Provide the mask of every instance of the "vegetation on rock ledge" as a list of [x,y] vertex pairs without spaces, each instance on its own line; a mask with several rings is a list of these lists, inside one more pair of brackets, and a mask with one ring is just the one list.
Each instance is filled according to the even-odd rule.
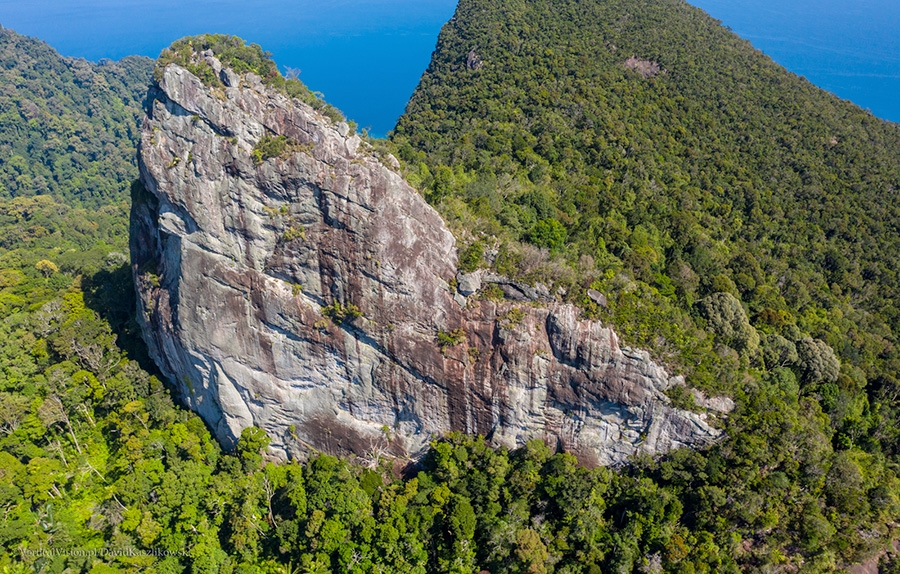
[[279,71],[269,52],[265,52],[258,44],[247,45],[245,41],[237,36],[218,34],[206,34],[197,36],[186,37],[176,41],[162,52],[156,63],[154,70],[154,80],[161,81],[164,68],[170,64],[176,64],[186,69],[199,78],[209,87],[223,87],[222,82],[208,62],[198,55],[202,52],[209,50],[225,66],[230,68],[239,75],[250,73],[257,74],[264,84],[292,98],[296,98],[318,110],[334,122],[344,121],[341,112],[318,97],[297,78],[285,78]]

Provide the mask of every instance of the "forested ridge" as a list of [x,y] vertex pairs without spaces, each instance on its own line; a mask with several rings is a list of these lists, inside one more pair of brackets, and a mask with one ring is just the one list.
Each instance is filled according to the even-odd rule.
[[[488,267],[524,280],[546,282],[589,315],[612,323],[628,342],[646,347],[697,388],[733,395],[740,407],[727,428],[732,443],[713,449],[733,478],[723,483],[695,471],[688,482],[695,495],[713,486],[724,489],[720,526],[704,525],[711,532],[743,532],[744,566],[770,563],[747,538],[773,543],[779,530],[795,540],[781,549],[806,565],[834,550],[849,560],[848,549],[866,545],[834,512],[836,499],[827,494],[829,479],[848,481],[873,460],[887,469],[878,488],[893,489],[898,448],[897,260],[900,176],[900,129],[790,74],[701,11],[679,1],[463,0],[441,34],[435,54],[391,139],[408,173],[456,231],[465,270]],[[751,501],[758,496],[774,500],[773,475],[793,492],[778,519]],[[837,529],[834,535],[819,531],[814,544],[806,536],[828,522]],[[671,398],[687,406],[692,400],[680,394]],[[757,470],[749,475],[736,474],[743,465]],[[821,511],[825,522],[812,517],[809,511]]]
[[0,198],[48,194],[90,207],[100,206],[126,198],[129,182],[137,176],[134,148],[142,116],[141,103],[146,95],[146,84],[153,62],[149,58],[133,56],[117,61],[104,60],[97,64],[82,59],[64,58],[43,42],[0,28]]
[[[606,320],[706,391],[728,392],[739,404],[727,423],[727,440],[701,452],[684,449],[657,460],[638,459],[625,469],[588,468],[536,441],[514,452],[489,448],[483,438],[443,437],[418,464],[379,458],[341,460],[323,452],[305,464],[267,464],[260,453],[268,440],[259,429],[246,429],[235,453],[223,453],[198,416],[174,405],[164,384],[154,376],[131,319],[134,305],[127,255],[127,192],[135,177],[133,145],[151,67],[138,59],[83,68],[96,75],[122,65],[121,84],[99,92],[82,92],[71,65],[45,45],[3,29],[2,128],[9,137],[0,148],[4,190],[0,205],[0,509],[0,567],[11,572],[512,572],[831,572],[876,555],[894,538],[900,504],[897,462],[896,251],[895,190],[900,189],[898,130],[788,74],[704,15],[680,2],[463,0],[391,141],[372,143],[399,156],[409,177],[454,226],[466,270],[489,266],[525,280],[550,283],[588,315]],[[270,59],[259,47],[209,36],[212,49],[271,72]],[[77,148],[80,134],[94,134],[103,154],[42,145],[60,132]],[[56,115],[26,116],[25,99],[39,110],[70,100]],[[605,308],[585,294],[590,287],[606,295]],[[112,112],[86,114],[77,102],[84,102]],[[672,398],[693,409],[690,395]]]
[[[819,337],[874,379],[892,379],[899,365],[893,345],[900,317],[895,306],[898,233],[897,193],[900,188],[900,129],[828,94],[781,68],[697,9],[677,0],[626,2],[461,2],[455,17],[443,29],[436,53],[393,136],[412,179],[420,182],[430,198],[458,228],[473,268],[490,263],[499,270],[573,287],[570,297],[589,305],[582,292],[587,284],[615,294],[609,315],[634,342],[651,345],[690,373],[696,360],[697,342],[678,343],[687,330],[695,340],[696,303],[708,295],[725,292],[740,300],[759,334],[799,339],[797,331]],[[723,372],[700,369],[698,383],[722,387]],[[654,315],[682,325],[680,329],[652,323]],[[635,305],[647,305],[658,313],[636,313]],[[641,290],[642,303],[627,295]],[[733,341],[735,350],[752,341]]]

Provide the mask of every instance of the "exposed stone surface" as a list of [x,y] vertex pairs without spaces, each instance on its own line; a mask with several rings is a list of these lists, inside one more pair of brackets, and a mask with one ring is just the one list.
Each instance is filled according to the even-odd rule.
[[658,63],[650,60],[640,59],[632,55],[623,64],[625,68],[633,70],[646,79],[651,78],[661,73],[666,73],[666,71],[661,69]]
[[[546,289],[520,285],[489,273],[459,277],[464,293],[453,293],[449,284],[457,275],[456,242],[436,212],[390,167],[386,167],[345,124],[334,124],[308,106],[265,87],[257,76],[238,74],[211,61],[226,87],[209,89],[185,69],[170,64],[152,95],[139,152],[143,190],[133,198],[131,255],[140,303],[139,319],[153,359],[226,446],[233,445],[243,428],[254,423],[268,430],[275,455],[303,457],[309,448],[364,454],[374,448],[414,456],[436,435],[452,430],[487,434],[495,443],[513,446],[537,437],[603,464],[617,464],[639,451],[656,453],[684,445],[703,445],[719,435],[700,415],[671,408],[664,390],[683,381],[669,375],[644,352],[620,347],[615,332],[596,321],[580,321],[578,309],[553,301]],[[250,153],[265,134],[288,136],[293,152],[255,164]],[[524,302],[479,300],[476,291],[490,281]]]
[[729,413],[735,409],[735,403],[731,398],[722,396],[718,397],[708,397],[703,393],[696,389],[690,389],[696,405],[708,410],[720,413]]
[[465,297],[468,297],[478,292],[482,287],[483,282],[484,270],[479,270],[474,272],[465,274],[461,272],[457,275],[458,286],[457,287],[458,292]]
[[480,56],[476,53],[476,49],[473,48],[467,55],[466,64],[467,69],[472,70],[478,70],[482,68],[484,64]]
[[605,295],[596,290],[592,289],[588,289],[586,293],[591,300],[595,303],[601,307],[605,308],[607,305],[607,299]]

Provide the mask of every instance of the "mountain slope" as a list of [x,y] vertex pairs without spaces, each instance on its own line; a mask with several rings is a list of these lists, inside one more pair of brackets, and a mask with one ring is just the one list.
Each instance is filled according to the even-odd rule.
[[[849,560],[867,546],[869,527],[887,533],[883,502],[897,500],[896,478],[890,468],[899,454],[897,271],[900,266],[900,129],[824,92],[784,70],[700,11],[678,0],[528,1],[463,0],[440,36],[434,56],[391,139],[407,173],[445,217],[461,240],[463,262],[517,275],[523,280],[552,282],[587,314],[611,322],[629,343],[646,345],[694,386],[732,393],[740,406],[729,427],[730,443],[701,454],[682,477],[665,461],[646,475],[683,493],[696,528],[722,534],[727,522],[746,538],[738,559],[746,565],[771,565],[773,548],[784,543],[795,564]],[[721,502],[700,503],[692,492],[721,492]],[[834,489],[842,482],[862,488],[850,500]],[[708,503],[724,523],[700,510]]]
[[141,105],[153,63],[149,58],[134,56],[116,62],[104,60],[97,64],[80,59],[64,58],[43,42],[17,34],[9,29],[0,29],[0,177],[0,197],[14,197],[48,193],[93,206],[127,198],[128,185],[138,176],[133,150],[138,137],[139,120],[142,115]]
[[[682,333],[677,349],[719,354],[739,404],[727,428],[730,439],[701,452],[684,449],[659,460],[639,459],[622,472],[579,467],[570,454],[549,452],[538,440],[515,452],[487,448],[484,440],[454,436],[436,443],[415,478],[400,480],[383,460],[369,468],[323,456],[306,465],[261,465],[266,436],[250,431],[238,442],[237,455],[222,454],[199,418],[173,406],[164,387],[122,356],[104,316],[131,307],[129,298],[105,282],[124,269],[106,253],[121,234],[89,212],[42,198],[13,198],[0,205],[2,323],[0,389],[0,499],[5,510],[0,525],[0,570],[146,570],[207,572],[300,570],[323,572],[650,572],[843,571],[855,560],[875,555],[893,538],[900,509],[892,396],[890,306],[867,298],[876,313],[865,314],[815,280],[816,262],[758,259],[759,271],[737,250],[740,244],[714,236],[707,243],[718,279],[678,266],[650,229],[618,217],[624,243],[605,227],[608,255],[595,242],[590,260],[571,221],[582,214],[556,210],[558,192],[535,172],[536,185],[515,166],[492,175],[431,159],[398,137],[410,170],[457,229],[471,222],[461,263],[473,267],[491,260],[511,270],[514,255],[524,275],[542,273],[559,284],[590,313],[613,319],[666,352],[659,334]],[[757,293],[733,266],[785,299],[784,314],[737,308],[734,300]],[[529,25],[516,14],[507,15],[523,38],[537,29],[559,25],[550,11]],[[826,338],[842,357],[838,370],[819,343],[803,334]],[[701,204],[694,209],[707,229],[724,216]],[[572,34],[597,20],[579,21],[590,2],[569,16]],[[788,269],[784,284],[766,279],[777,264]],[[861,115],[876,142],[885,125]],[[645,272],[637,255],[667,258]],[[630,3],[637,19],[660,4]],[[706,327],[725,327],[727,317],[735,324],[700,342]],[[490,64],[477,45],[470,65]],[[549,251],[513,244],[511,237],[527,239]],[[780,316],[784,341],[769,338]],[[498,32],[513,24],[486,21],[485,27]],[[761,357],[750,352],[756,331],[763,352]],[[461,11],[476,6],[489,17],[488,4],[463,3]],[[575,166],[555,177],[582,178]],[[116,207],[108,219],[121,227],[122,212]],[[607,303],[595,293],[588,297],[586,286],[603,289]],[[456,62],[464,67],[472,48],[465,48]],[[493,211],[509,207],[502,226]],[[505,240],[494,254],[491,233]],[[675,314],[684,322],[676,329],[666,320]],[[448,151],[456,145],[433,132]],[[882,153],[860,140],[864,153]],[[829,256],[840,264],[839,249]],[[800,349],[808,360],[798,365]]]
[[[656,344],[658,352],[715,387],[729,368],[706,372],[695,363],[716,362],[710,347],[679,343],[665,332],[669,327],[635,319],[636,308],[671,318],[689,338],[703,338],[692,326],[709,327],[699,299],[724,291],[741,300],[749,320],[762,337],[762,353],[769,335],[797,342],[806,335],[826,341],[844,361],[863,370],[868,380],[893,389],[900,364],[895,346],[900,317],[896,309],[896,269],[900,268],[900,129],[822,91],[786,71],[697,9],[677,0],[504,2],[464,0],[441,34],[435,55],[392,138],[414,175],[450,219],[470,219],[468,242],[511,238],[549,249],[567,260],[571,269],[554,277],[574,284],[570,296],[577,298],[591,285],[609,295],[610,307],[603,311],[582,298],[588,309],[619,323],[635,342],[651,344],[662,332],[669,341]],[[510,264],[501,258],[493,266],[523,267],[520,248]],[[754,364],[757,348],[731,344]],[[646,296],[639,305],[628,301],[629,288]],[[638,278],[638,287],[608,276]]]

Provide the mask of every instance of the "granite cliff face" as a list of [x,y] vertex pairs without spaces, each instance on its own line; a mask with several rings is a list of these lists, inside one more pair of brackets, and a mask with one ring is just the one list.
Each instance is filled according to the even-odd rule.
[[[514,446],[537,437],[603,464],[617,464],[639,451],[657,453],[685,445],[702,445],[719,436],[702,415],[672,408],[664,390],[684,382],[651,361],[646,352],[620,347],[615,333],[598,322],[580,320],[577,308],[556,302],[544,292],[484,273],[458,277],[455,241],[436,212],[395,172],[393,157],[383,161],[344,124],[331,122],[312,108],[264,86],[254,74],[237,75],[208,53],[196,55],[210,63],[226,87],[210,89],[187,70],[172,63],[152,90],[139,153],[142,189],[133,199],[131,248],[142,329],[153,359],[226,446],[233,445],[243,428],[254,424],[267,430],[275,455],[302,457],[311,448],[369,455],[378,452],[415,456],[434,436],[452,430],[486,434],[496,443]],[[253,151],[276,136],[286,136],[284,153],[268,158]],[[500,303],[479,298],[478,291],[488,283],[498,284],[510,297]]]

